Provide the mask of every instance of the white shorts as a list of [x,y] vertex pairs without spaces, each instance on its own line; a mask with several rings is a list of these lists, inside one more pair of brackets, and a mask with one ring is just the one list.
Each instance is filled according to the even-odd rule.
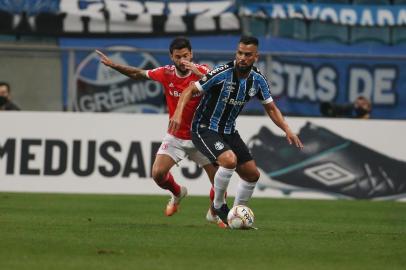
[[188,157],[195,162],[200,166],[204,166],[211,163],[209,159],[196,149],[192,141],[193,140],[185,140],[177,138],[170,134],[166,134],[158,151],[157,154],[162,154],[170,156],[177,164],[182,160]]

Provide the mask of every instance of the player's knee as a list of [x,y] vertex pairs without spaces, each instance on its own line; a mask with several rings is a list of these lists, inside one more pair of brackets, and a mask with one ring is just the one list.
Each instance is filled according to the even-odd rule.
[[220,165],[221,166],[230,169],[236,168],[237,164],[237,158],[235,154],[231,151],[226,151],[219,156],[218,161]]
[[163,181],[167,173],[162,167],[158,166],[153,166],[152,171],[152,178],[153,178],[155,182],[160,183]]
[[246,172],[242,178],[246,181],[249,182],[257,182],[259,180],[260,176],[260,172],[257,170],[251,170],[253,171]]
[[260,176],[260,172],[257,170],[255,170],[255,171],[251,173],[248,181],[251,182],[257,182],[259,180]]

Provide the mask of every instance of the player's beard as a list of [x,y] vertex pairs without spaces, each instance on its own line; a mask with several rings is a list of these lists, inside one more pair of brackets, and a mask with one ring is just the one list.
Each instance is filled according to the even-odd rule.
[[[184,65],[180,65],[175,64],[175,67],[178,73],[183,76],[184,75],[186,75],[189,71],[190,70],[186,69]],[[181,67],[183,66],[183,70]]]
[[253,66],[253,64],[248,66],[242,66],[238,64],[237,65],[237,69],[239,73],[244,75],[248,74],[251,70],[251,69]]

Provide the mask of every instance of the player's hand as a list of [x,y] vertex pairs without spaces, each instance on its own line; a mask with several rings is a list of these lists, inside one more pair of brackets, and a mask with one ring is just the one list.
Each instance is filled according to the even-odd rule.
[[304,145],[303,144],[297,135],[291,132],[291,131],[287,131],[289,132],[286,132],[286,136],[287,140],[290,145],[294,144],[297,147],[301,149],[303,149]]
[[114,65],[113,61],[108,57],[100,51],[99,50],[95,50],[95,51],[99,56],[102,63],[107,66],[111,66],[110,67]]
[[171,134],[179,130],[181,121],[181,116],[175,111],[174,115],[170,118],[169,123],[169,125],[168,130],[170,134]]
[[191,71],[195,74],[199,76],[202,76],[203,75],[199,70],[196,65],[192,62],[186,61],[187,60],[182,60],[181,63],[182,64],[186,67],[185,68]]

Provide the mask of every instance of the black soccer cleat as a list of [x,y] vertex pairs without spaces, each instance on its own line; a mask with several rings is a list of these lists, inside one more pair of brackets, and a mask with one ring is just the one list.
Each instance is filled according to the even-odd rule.
[[222,221],[224,224],[228,225],[228,222],[227,217],[230,210],[227,205],[228,204],[224,204],[218,209],[214,207],[214,204],[212,204],[211,207],[212,209]]
[[358,143],[340,136],[326,128],[320,127],[308,122],[299,132],[299,136],[305,146],[302,151],[288,144],[285,137],[273,134],[268,128],[262,127],[257,135],[253,136],[247,143],[259,167],[268,175],[272,182],[276,181],[274,186],[286,193],[296,190],[315,190],[346,197],[361,199],[368,199],[398,197],[406,196],[406,181],[404,177],[406,170],[406,162],[400,161],[385,155]]

